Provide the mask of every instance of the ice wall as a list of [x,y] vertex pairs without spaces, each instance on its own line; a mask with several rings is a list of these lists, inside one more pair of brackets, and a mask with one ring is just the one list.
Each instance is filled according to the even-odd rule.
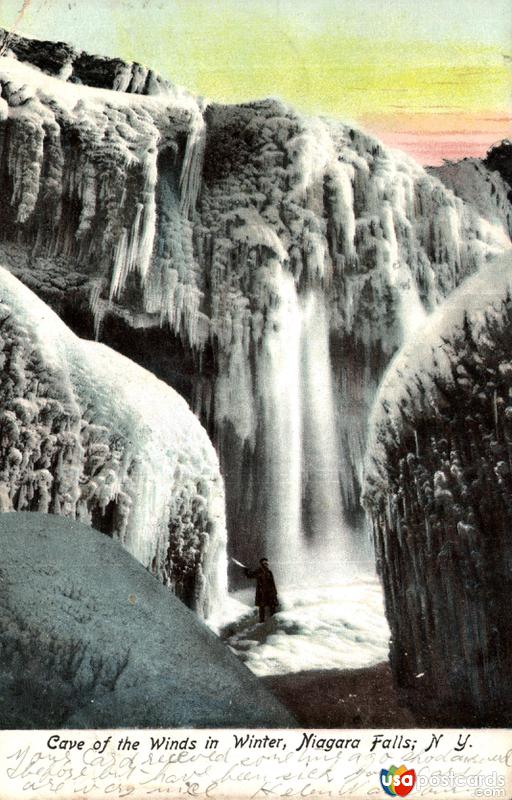
[[510,533],[512,518],[512,366],[510,359],[512,340],[512,260],[510,256],[486,267],[462,286],[429,321],[420,340],[405,346],[395,359],[384,380],[375,405],[366,470],[365,503],[372,517],[379,568],[385,590],[386,612],[392,633],[391,662],[397,684],[412,709],[420,707],[431,724],[504,725],[510,716],[511,663],[510,630],[507,612],[512,584],[512,551]]
[[3,371],[0,386],[0,510],[52,513],[80,520],[115,538],[150,571],[202,616],[221,603],[226,589],[226,542],[223,486],[214,449],[199,422],[180,395],[145,370],[101,344],[79,340],[49,308],[4,268],[0,270],[0,359]]
[[[254,559],[265,551],[282,580],[294,581],[299,565],[323,560],[319,554],[327,541],[333,570],[357,568],[349,561],[367,556],[361,543],[360,485],[369,411],[384,368],[401,343],[416,332],[436,305],[468,276],[510,245],[504,229],[484,219],[405,155],[385,150],[376,140],[344,124],[302,117],[275,100],[230,107],[204,104],[172,86],[157,94],[127,94],[127,80],[106,83],[91,79],[89,86],[68,83],[69,71],[53,79],[34,69],[35,55],[17,43],[17,56],[1,58],[0,186],[7,201],[0,241],[5,264],[60,311],[64,302],[78,309],[87,296],[97,337],[109,337],[109,320],[120,319],[132,331],[161,326],[171,349],[180,346],[193,375],[188,399],[215,439],[227,485],[227,512],[231,546],[240,559]],[[181,378],[177,365],[164,377],[172,384]],[[123,350],[123,336],[108,340]]]

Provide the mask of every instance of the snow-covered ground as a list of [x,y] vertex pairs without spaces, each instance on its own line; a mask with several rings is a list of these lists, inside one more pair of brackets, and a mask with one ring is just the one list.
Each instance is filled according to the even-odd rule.
[[262,624],[258,623],[257,610],[254,606],[254,589],[245,589],[231,594],[225,611],[226,619],[223,628],[223,635],[232,649],[251,671],[260,676],[312,670],[343,669],[368,667],[388,659],[389,629],[384,614],[382,590],[377,577],[365,575],[335,586],[308,587],[279,591],[280,611]]

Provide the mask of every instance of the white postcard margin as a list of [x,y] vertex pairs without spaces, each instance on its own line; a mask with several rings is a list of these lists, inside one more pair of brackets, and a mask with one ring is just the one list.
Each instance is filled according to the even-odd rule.
[[81,798],[97,799],[130,797],[136,800],[151,797],[174,799],[188,797],[222,800],[258,800],[280,798],[343,798],[350,800],[365,798],[408,797],[441,800],[445,798],[512,798],[512,730],[477,729],[337,730],[154,730],[66,731],[0,731],[0,800],[39,800]]

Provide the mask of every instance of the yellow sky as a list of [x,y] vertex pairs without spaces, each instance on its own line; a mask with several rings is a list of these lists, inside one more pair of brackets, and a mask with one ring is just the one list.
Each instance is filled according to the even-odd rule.
[[[63,39],[89,50],[144,62],[190,90],[220,101],[233,102],[271,95],[280,97],[307,113],[321,113],[358,122],[418,155],[422,160],[478,150],[511,132],[507,118],[510,108],[512,0],[322,0],[67,0],[32,0],[20,24],[20,32],[42,38]],[[0,23],[11,24],[22,0],[0,0]]]

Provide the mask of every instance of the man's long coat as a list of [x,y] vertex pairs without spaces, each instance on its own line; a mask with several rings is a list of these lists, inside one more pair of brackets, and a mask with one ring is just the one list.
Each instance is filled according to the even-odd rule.
[[265,570],[262,566],[253,571],[246,569],[245,573],[248,578],[256,578],[256,583],[255,606],[262,607],[260,606],[276,607],[278,603],[277,591],[272,572],[268,569]]

